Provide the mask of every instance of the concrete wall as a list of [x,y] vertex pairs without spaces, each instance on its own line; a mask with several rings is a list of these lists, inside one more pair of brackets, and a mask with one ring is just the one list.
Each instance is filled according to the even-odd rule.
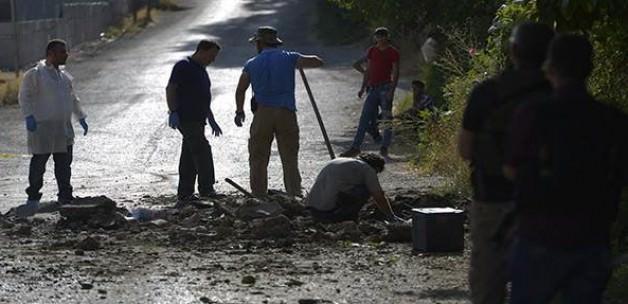
[[[20,60],[20,66],[24,67],[44,57],[46,42],[54,37],[66,40],[70,48],[85,41],[98,39],[103,32],[111,25],[118,22],[122,17],[128,14],[128,5],[127,0],[112,0],[97,2],[82,2],[66,3],[63,8],[63,18],[23,21],[17,22],[18,28]],[[12,69],[15,65],[15,55],[16,47],[13,23],[0,23],[0,69]]]

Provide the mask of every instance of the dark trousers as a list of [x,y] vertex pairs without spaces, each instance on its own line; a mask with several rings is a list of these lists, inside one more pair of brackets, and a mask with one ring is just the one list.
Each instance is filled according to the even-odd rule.
[[198,175],[198,190],[201,195],[208,194],[213,191],[213,185],[215,182],[213,159],[211,148],[208,141],[205,136],[205,122],[180,122],[179,130],[183,137],[182,147],[179,166],[179,174],[178,197],[185,197],[193,194],[196,180]]
[[370,195],[365,186],[357,186],[349,192],[342,192],[338,194],[336,208],[328,211],[321,211],[311,208],[310,211],[314,219],[323,222],[330,222],[357,221],[359,216],[359,212],[368,201]]
[[[58,201],[69,201],[73,199],[72,193],[73,189],[71,185],[71,165],[73,156],[71,144],[67,149],[67,153],[53,153],[54,167],[55,176],[58,187]],[[34,154],[31,159],[29,170],[29,186],[26,190],[29,200],[41,200],[42,194],[40,191],[43,186],[43,178],[46,168],[47,162],[51,154],[47,153],[48,154]]]
[[577,304],[597,304],[602,303],[602,297],[607,283],[611,274],[611,262],[610,249],[606,246],[599,245],[567,250],[546,247],[519,238],[516,242],[514,250],[511,269],[512,275],[511,304],[549,304],[556,295],[562,295],[562,303]]

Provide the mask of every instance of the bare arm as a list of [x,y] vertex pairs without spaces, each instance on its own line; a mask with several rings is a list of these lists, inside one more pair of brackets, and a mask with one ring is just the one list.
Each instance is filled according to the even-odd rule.
[[367,62],[367,61],[366,57],[361,57],[360,59],[356,60],[352,66],[354,69],[362,74],[365,74],[366,72],[365,65]]
[[474,134],[474,133],[463,128],[462,128],[458,135],[458,154],[465,160],[470,161],[472,157]]
[[383,191],[378,191],[380,192],[373,193],[372,195],[378,208],[383,214],[392,218],[395,216],[390,204]]
[[178,85],[174,83],[169,83],[166,88],[166,95],[168,108],[170,112],[174,112],[177,111],[178,107],[178,103],[176,99],[176,92]]
[[243,109],[245,100],[246,92],[250,84],[250,80],[249,75],[245,72],[243,72],[240,77],[237,87],[235,96],[236,102],[236,111],[239,112],[243,112]]
[[364,70],[363,77],[362,81],[361,90],[366,90],[366,89],[368,85],[368,76],[370,69],[370,61],[368,60],[366,60],[366,67]]
[[297,68],[315,68],[323,66],[324,64],[323,60],[319,57],[314,55],[301,55],[297,60]]
[[399,68],[399,62],[395,62],[392,66],[392,89],[390,89],[394,92],[397,86],[399,78],[399,73],[400,75]]

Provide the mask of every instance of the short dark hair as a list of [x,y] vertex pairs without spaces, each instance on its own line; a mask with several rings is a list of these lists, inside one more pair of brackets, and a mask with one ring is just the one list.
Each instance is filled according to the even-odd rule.
[[198,43],[197,47],[196,52],[201,51],[206,51],[215,48],[219,50],[221,49],[221,47],[216,41],[212,40],[202,40]]
[[585,36],[574,34],[561,34],[553,39],[549,47],[547,63],[548,67],[550,67],[562,78],[578,80],[585,80],[591,73],[593,69],[593,47]]
[[511,43],[515,46],[513,56],[520,62],[540,68],[545,60],[547,54],[547,50],[550,42],[554,36],[554,30],[548,25],[536,22],[525,22],[515,27],[511,36]]
[[413,80],[412,82],[412,86],[414,87],[425,88],[425,83],[424,83],[420,80]]
[[385,160],[380,156],[376,154],[370,153],[360,153],[356,158],[365,162],[374,169],[378,173],[382,172],[384,169],[385,164]]
[[67,44],[64,40],[58,39],[52,39],[47,43],[46,52],[46,56],[55,49],[60,46],[66,46]]

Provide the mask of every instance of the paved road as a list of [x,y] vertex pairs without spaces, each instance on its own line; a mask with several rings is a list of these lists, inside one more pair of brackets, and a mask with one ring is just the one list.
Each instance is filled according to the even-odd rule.
[[[67,68],[75,77],[75,86],[89,116],[90,132],[86,137],[78,136],[75,146],[75,160],[73,166],[73,182],[76,196],[105,195],[123,201],[131,201],[141,195],[175,194],[181,135],[166,126],[165,86],[172,66],[178,59],[191,53],[200,38],[218,39],[224,48],[214,64],[208,69],[213,85],[212,108],[224,132],[223,137],[211,139],[217,179],[231,178],[248,187],[248,155],[246,147],[251,116],[249,112],[245,127],[237,129],[232,121],[235,109],[234,94],[242,64],[255,53],[254,47],[246,41],[259,25],[269,24],[277,27],[288,49],[318,54],[327,61],[324,69],[306,71],[337,153],[349,146],[357,118],[360,102],[355,95],[360,76],[349,68],[351,61],[362,53],[360,46],[324,47],[314,39],[315,1],[297,0],[234,1],[230,0],[189,0],[182,2],[191,9],[163,14],[158,24],[137,35],[113,42],[94,54],[83,54],[70,61]],[[24,125],[17,107],[0,108],[0,211],[5,211],[24,199],[29,157],[26,153]],[[297,93],[301,138],[300,164],[305,186],[309,186],[318,171],[328,158],[321,134],[302,84],[298,80]],[[418,185],[400,163],[393,164],[383,178],[385,185]],[[283,188],[279,158],[274,147],[269,170],[271,188]],[[51,160],[46,177],[44,200],[53,200],[56,193]],[[218,191],[232,191],[224,182],[217,185]]]

